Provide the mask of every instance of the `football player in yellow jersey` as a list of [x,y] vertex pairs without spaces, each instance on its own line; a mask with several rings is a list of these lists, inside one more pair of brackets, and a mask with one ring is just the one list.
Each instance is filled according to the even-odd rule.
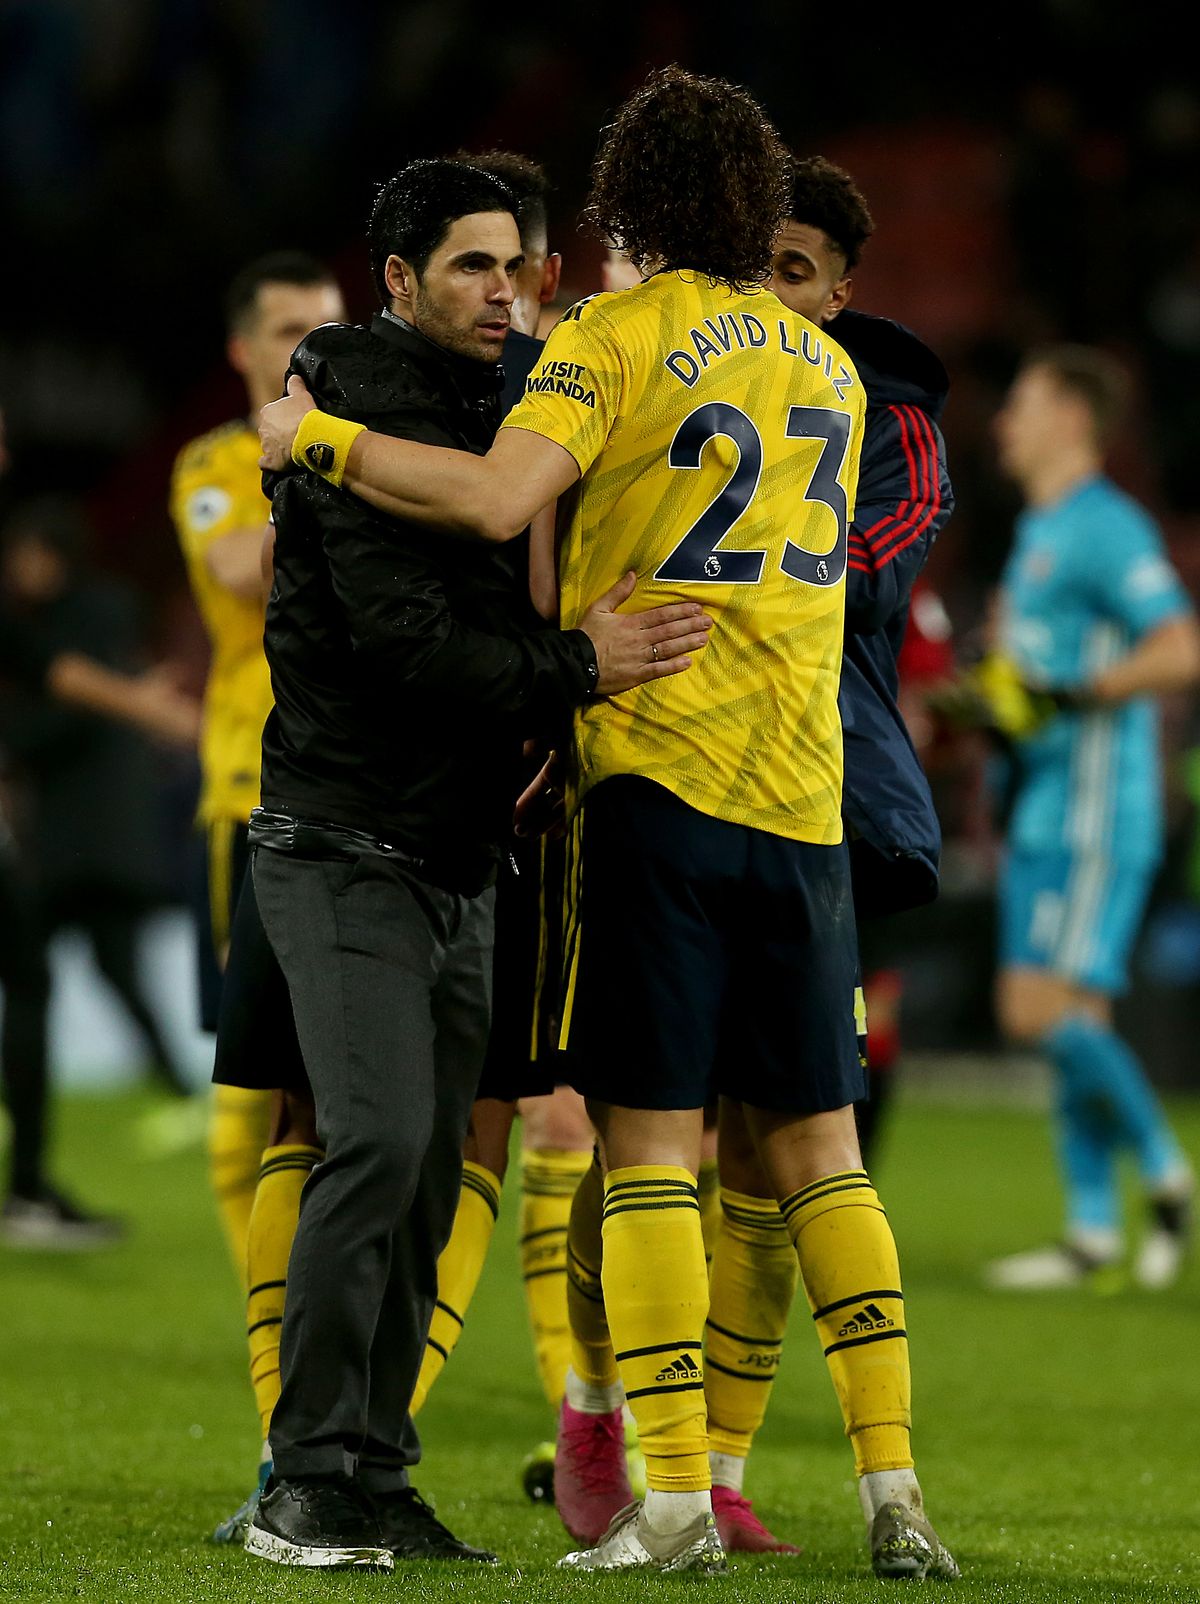
[[[261,490],[256,434],[245,417],[213,430],[185,447],[176,462],[171,487],[171,509],[187,565],[190,583],[212,646],[200,747],[202,786],[197,820],[206,838],[205,888],[198,912],[202,1027],[216,1030],[220,983],[235,901],[246,863],[245,831],[251,810],[258,803],[261,733],[273,699],[263,647],[262,553],[271,509]],[[345,316],[340,293],[326,266],[299,252],[279,252],[250,263],[233,281],[227,299],[228,359],[244,380],[251,415],[277,395],[293,349],[314,326]],[[222,1085],[216,1089],[210,1133],[210,1153],[214,1188],[239,1275],[244,1274],[246,1233],[267,1132],[270,1094]]]
[[489,540],[509,540],[550,500],[563,497],[562,622],[569,627],[622,569],[635,607],[675,597],[702,598],[716,625],[690,673],[597,701],[577,714],[569,779],[576,875],[565,1035],[604,1150],[605,1195],[603,1288],[619,1373],[583,1377],[567,1408],[606,1410],[618,1379],[633,1411],[646,1461],[648,1494],[566,1567],[721,1570],[725,1562],[711,1514],[701,1343],[708,1293],[696,1187],[703,1105],[722,1089],[739,1098],[792,1239],[855,1455],[874,1568],[881,1577],[956,1576],[956,1566],[925,1518],[909,1445],[909,1367],[899,1269],[890,1227],[861,1164],[851,1104],[865,1091],[854,1025],[855,933],[840,816],[842,746],[837,709],[847,552],[864,408],[862,385],[840,346],[762,287],[789,202],[789,158],[754,100],[732,85],[669,68],[653,74],[605,131],[588,215],[650,278],[642,285],[580,304],[557,326],[518,406],[483,459],[388,439],[312,411],[301,387],[260,417],[265,466],[295,461],[393,513]]

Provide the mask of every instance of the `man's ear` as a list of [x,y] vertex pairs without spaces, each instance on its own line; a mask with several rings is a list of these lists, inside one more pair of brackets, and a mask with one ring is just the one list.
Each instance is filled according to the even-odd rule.
[[398,255],[392,254],[387,258],[384,276],[386,286],[391,296],[410,302],[415,300],[418,283],[418,276],[413,266]]
[[249,353],[245,336],[240,334],[232,334],[226,342],[226,355],[231,367],[240,375],[245,376],[249,368]]
[[557,297],[561,278],[562,264],[561,253],[548,253],[545,260],[539,297],[539,304],[546,305],[550,303]]
[[853,287],[852,278],[847,274],[835,286],[826,304],[825,313],[825,320],[830,320],[848,305],[852,297]]

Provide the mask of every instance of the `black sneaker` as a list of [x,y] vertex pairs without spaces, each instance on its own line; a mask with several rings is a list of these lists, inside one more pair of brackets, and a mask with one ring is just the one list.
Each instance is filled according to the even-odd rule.
[[432,1509],[413,1487],[372,1496],[384,1543],[397,1559],[467,1561],[481,1563],[498,1563],[496,1554],[469,1545],[456,1538],[435,1516]]
[[90,1214],[51,1187],[44,1186],[35,1194],[11,1193],[0,1213],[0,1240],[12,1248],[65,1252],[86,1251],[113,1245],[125,1236],[124,1224],[114,1218]]
[[310,1568],[335,1568],[350,1567],[391,1570],[394,1563],[369,1497],[352,1481],[346,1477],[307,1481],[283,1481],[271,1476],[245,1534],[245,1551],[281,1565]]

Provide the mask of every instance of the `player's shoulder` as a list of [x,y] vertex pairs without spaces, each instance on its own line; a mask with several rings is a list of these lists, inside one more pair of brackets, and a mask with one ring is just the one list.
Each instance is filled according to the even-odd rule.
[[292,366],[299,369],[307,363],[324,359],[362,356],[370,351],[374,343],[374,337],[368,325],[332,322],[320,325],[304,336],[293,355]]
[[1069,501],[1064,511],[1076,537],[1085,542],[1099,534],[1114,540],[1161,540],[1161,533],[1157,522],[1148,508],[1106,476],[1099,475],[1087,481]]
[[258,454],[258,438],[245,418],[235,418],[215,427],[187,443],[176,456],[172,477],[175,482],[207,477],[222,477],[230,471],[239,468],[252,448],[254,459]]
[[385,330],[378,317],[373,325],[338,323],[325,324],[307,334],[293,354],[290,370],[300,375],[319,406],[361,421],[373,420],[426,397],[430,387],[429,367],[425,357],[428,345],[425,337],[403,326]]
[[622,290],[615,292],[600,291],[584,296],[568,307],[551,330],[551,336],[559,329],[568,330],[577,325],[587,325],[593,332],[612,326],[611,310],[612,304],[631,292]]

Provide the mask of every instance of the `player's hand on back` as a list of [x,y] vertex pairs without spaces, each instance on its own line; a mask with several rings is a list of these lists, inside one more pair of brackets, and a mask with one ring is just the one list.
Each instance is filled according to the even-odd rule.
[[262,408],[259,414],[258,431],[261,449],[258,467],[282,473],[291,465],[291,452],[296,433],[305,414],[316,405],[300,376],[294,374],[288,379],[286,395]]
[[514,812],[514,833],[520,837],[544,835],[559,837],[564,833],[565,815],[565,802],[561,759],[556,751],[552,750],[535,777],[517,799]]
[[599,674],[596,695],[612,695],[663,677],[685,671],[693,663],[690,654],[703,649],[713,622],[698,603],[673,603],[634,613],[621,613],[617,610],[630,598],[636,585],[637,575],[630,571],[586,612],[578,626],[589,636],[595,649]]

